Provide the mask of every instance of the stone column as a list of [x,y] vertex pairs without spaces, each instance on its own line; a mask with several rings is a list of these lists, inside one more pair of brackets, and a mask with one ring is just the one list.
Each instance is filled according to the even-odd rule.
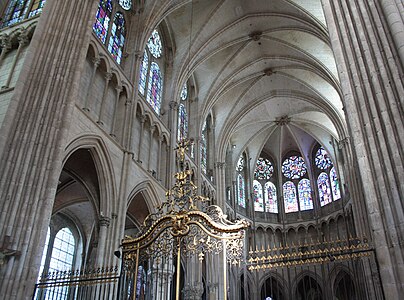
[[105,104],[105,102],[107,98],[108,90],[110,81],[112,78],[112,73],[108,72],[105,75],[105,84],[103,94],[102,96],[100,108],[97,122],[98,124],[103,125],[102,117],[104,112]]
[[83,110],[88,111],[90,111],[90,107],[92,103],[91,101],[94,82],[94,78],[97,71],[98,67],[100,63],[100,58],[94,58],[93,61],[93,68],[89,83],[84,105]]
[[107,235],[107,231],[111,221],[111,218],[103,216],[101,216],[99,220],[99,233],[98,242],[97,261],[97,266],[100,267],[104,266],[105,262],[104,261],[105,255],[105,251]]
[[[10,70],[8,71],[9,73],[7,79],[5,83],[1,88],[1,89],[5,89],[9,88],[10,83],[15,70],[16,65],[20,56],[21,51],[23,47],[24,47],[28,44],[29,40],[29,39],[26,32],[22,32],[18,37],[19,46],[13,60]],[[0,61],[1,63],[1,59]]]
[[146,117],[145,116],[141,116],[140,123],[141,121],[141,126],[139,136],[138,150],[137,161],[138,163],[142,163],[142,161],[140,159],[141,151],[141,147],[143,139],[144,131],[144,126],[146,119]]
[[225,177],[225,166],[226,166],[225,162],[216,162],[215,165],[215,171],[216,185],[217,191],[216,189],[217,195],[217,202],[216,204],[222,208],[225,213],[226,211],[226,198]]
[[[323,3],[325,15],[328,23],[332,46],[338,68],[347,120],[351,137],[355,141],[353,145],[355,165],[350,166],[360,172],[360,181],[366,209],[362,218],[368,218],[379,264],[382,283],[386,299],[404,299],[404,249],[403,245],[404,233],[404,186],[403,175],[404,139],[403,106],[404,85],[402,75],[403,60],[396,54],[403,51],[402,40],[395,45],[391,43],[393,31],[386,27],[389,17],[397,20],[398,12],[386,17],[380,7],[380,1],[371,0],[365,1],[335,1],[325,0]],[[397,3],[393,0],[382,0],[385,13],[388,6],[394,7]],[[401,23],[399,23],[397,32],[401,32],[403,13],[401,9]]]
[[6,240],[10,240],[10,248],[18,251],[21,255],[9,258],[0,270],[0,294],[4,300],[27,300],[32,298],[33,288],[38,275],[40,262],[59,178],[61,172],[67,135],[78,94],[78,90],[81,74],[75,70],[83,70],[88,46],[92,34],[91,25],[94,21],[94,15],[99,1],[77,0],[72,2],[48,0],[40,17],[30,45],[30,50],[25,57],[23,68],[11,100],[9,108],[1,129],[0,140],[0,243]]
[[162,136],[159,136],[158,146],[157,163],[157,179],[160,180],[162,179],[162,169],[161,165],[162,157],[162,145],[164,138],[164,136],[160,135]]
[[150,163],[152,155],[153,139],[153,135],[156,128],[156,126],[155,125],[151,125],[150,128],[150,134],[149,149],[147,165],[147,169],[151,172]]
[[122,92],[122,86],[118,86],[115,88],[116,92],[116,99],[114,107],[113,117],[113,121],[112,122],[110,135],[113,137],[116,137],[115,131],[117,115],[119,106],[120,93]]

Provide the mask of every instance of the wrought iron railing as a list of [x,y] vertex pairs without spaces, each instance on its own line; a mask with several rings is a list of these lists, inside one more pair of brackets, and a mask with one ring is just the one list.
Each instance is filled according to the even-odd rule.
[[40,277],[39,281],[35,286],[34,294],[32,300],[39,300],[78,299],[82,300],[93,299],[117,299],[119,276],[119,269],[116,265],[111,267],[100,267],[92,269],[82,270],[59,271],[51,272]]

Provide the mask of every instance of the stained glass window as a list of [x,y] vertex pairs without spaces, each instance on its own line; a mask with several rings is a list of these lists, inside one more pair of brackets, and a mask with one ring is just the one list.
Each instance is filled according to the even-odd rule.
[[340,187],[339,182],[335,168],[334,166],[330,171],[331,188],[334,201],[339,200],[341,197]]
[[139,91],[143,96],[145,91],[146,85],[147,76],[148,66],[148,55],[146,51],[144,51],[143,58],[142,62],[140,66],[139,87]]
[[265,207],[265,211],[267,212],[274,213],[278,213],[278,209],[277,196],[276,189],[275,185],[271,182],[270,183],[269,181],[265,183],[264,188]]
[[318,168],[324,170],[329,168],[332,164],[332,163],[331,159],[329,155],[323,147],[320,147],[316,153],[315,158],[315,163]]
[[180,99],[184,101],[185,100],[187,99],[188,95],[187,85],[185,84],[184,83],[182,90],[181,89]]
[[131,0],[119,0],[119,3],[121,7],[125,10],[129,10],[131,8],[132,4]]
[[200,145],[201,157],[201,166],[202,172],[206,174],[207,172],[207,124],[206,119],[202,129]]
[[96,14],[96,20],[93,26],[93,29],[98,38],[100,39],[103,44],[105,44],[106,38],[108,31],[109,23],[111,18],[112,10],[112,0],[101,0]]
[[28,5],[29,1],[27,0],[10,0],[10,1],[7,7],[3,18],[2,27],[10,26],[11,25],[19,22],[23,19],[26,14],[28,9]]
[[112,24],[110,40],[109,39],[108,49],[112,56],[116,61],[119,65],[121,62],[122,54],[123,46],[124,48],[125,36],[125,20],[123,14],[119,12],[118,11],[115,15],[113,24]]
[[237,177],[237,182],[238,200],[238,205],[239,205],[244,208],[246,207],[245,196],[245,185],[243,176],[240,173]]
[[302,157],[298,156],[290,156],[289,158],[285,159],[283,163],[282,164],[282,172],[285,177],[291,179],[298,179],[304,175],[306,173],[307,169],[304,161]]
[[187,137],[188,129],[188,118],[186,110],[185,105],[181,103],[179,106],[178,111],[178,123],[177,140],[180,141],[186,138]]
[[159,114],[160,110],[161,103],[162,83],[162,78],[161,74],[160,69],[157,63],[153,62],[152,62],[150,67],[149,78],[147,96],[147,101],[152,107],[157,114]]
[[236,171],[241,172],[243,171],[244,167],[244,159],[243,155],[241,155],[238,160],[236,167]]
[[264,212],[263,194],[262,189],[262,185],[256,180],[254,180],[253,183],[254,204],[254,210],[258,212]]
[[332,202],[332,199],[330,187],[329,178],[327,174],[327,173],[322,172],[318,177],[318,179],[317,181],[319,194],[320,200],[320,205],[323,206],[328,204]]
[[162,45],[161,41],[160,36],[157,30],[154,30],[151,35],[147,43],[147,46],[150,52],[155,58],[159,58],[161,56],[162,52]]
[[285,208],[285,213],[296,212],[298,211],[298,205],[296,192],[296,188],[293,182],[289,181],[283,184],[283,192]]
[[300,204],[300,209],[301,211],[313,209],[313,204],[311,191],[310,180],[306,179],[301,179],[298,185],[299,202]]
[[268,159],[260,158],[257,160],[256,167],[254,174],[255,178],[260,179],[269,179],[272,177],[274,169],[273,170],[273,166],[271,163]]
[[43,7],[46,1],[44,0],[35,0],[32,5],[31,8],[29,15],[29,17],[32,17],[42,12]]

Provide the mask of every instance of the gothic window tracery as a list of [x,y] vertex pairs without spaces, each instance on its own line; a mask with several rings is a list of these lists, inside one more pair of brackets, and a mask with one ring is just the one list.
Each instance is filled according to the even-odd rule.
[[[123,15],[122,11],[118,11],[120,8],[113,5],[112,0],[100,0],[94,24],[93,25],[93,30],[95,34],[102,43],[102,44],[106,44],[107,36],[109,36],[109,39],[107,47],[108,51],[116,62],[121,65],[123,49],[125,45],[126,28],[124,13]],[[113,15],[113,21],[110,25],[112,19]]]
[[111,34],[109,42],[108,49],[112,56],[116,61],[119,65],[121,63],[122,53],[125,41],[125,20],[123,14],[119,12],[117,12],[114,18],[114,22],[112,23]]
[[260,182],[256,180],[254,180],[253,182],[253,186],[254,204],[254,210],[258,212],[264,212],[264,202],[263,197],[262,186]]
[[283,184],[283,192],[285,207],[285,211],[286,213],[297,212],[298,210],[298,204],[296,192],[296,188],[294,183],[290,181],[288,181]]
[[339,182],[335,167],[333,165],[331,158],[326,150],[320,145],[314,155],[314,161],[316,169],[317,179],[317,186],[319,195],[320,205],[324,206],[332,202],[340,199],[341,195]]
[[[260,184],[263,188],[263,201],[262,206],[266,208],[261,211],[272,213],[278,213],[278,207],[276,185],[270,180],[274,180],[273,175],[274,177],[274,169],[273,165],[269,159],[261,157],[257,158],[256,166],[254,172],[254,177]],[[256,208],[261,209],[261,206],[255,206]]]
[[108,33],[109,23],[111,19],[112,11],[113,8],[111,0],[101,0],[96,14],[96,20],[93,26],[93,29],[98,38],[100,39],[103,44],[105,44],[106,38]]
[[288,181],[284,183],[283,187],[283,191],[285,208],[285,212],[288,213],[308,210],[313,209],[312,192],[310,181],[307,177],[307,168],[304,160],[301,156],[297,155],[292,155],[283,160],[282,167],[282,172],[284,176]]
[[20,22],[26,18],[30,18],[35,16],[41,13],[46,1],[44,0],[10,0],[7,6],[4,14],[2,20],[0,27],[6,27]]
[[150,36],[144,51],[143,58],[140,66],[139,87],[139,94],[144,95],[147,86],[146,100],[156,113],[159,114],[161,107],[163,83],[163,78],[162,71],[160,67],[162,65],[161,63],[163,47],[158,31],[155,29]]

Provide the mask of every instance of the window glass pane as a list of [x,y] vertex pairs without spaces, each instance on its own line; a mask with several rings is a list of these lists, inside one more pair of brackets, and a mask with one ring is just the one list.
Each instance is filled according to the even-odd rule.
[[239,158],[239,159],[236,166],[236,171],[241,172],[243,171],[244,167],[244,157],[241,155]]
[[245,208],[246,207],[245,196],[245,184],[243,176],[240,173],[237,177],[237,181],[238,199],[238,203],[241,207]]
[[122,13],[117,12],[115,15],[111,30],[111,35],[109,40],[108,49],[112,56],[119,65],[121,63],[122,53],[125,41],[125,21],[124,17]]
[[333,200],[335,201],[340,199],[341,197],[340,187],[339,182],[335,168],[334,166],[330,171],[331,188],[332,190]]
[[266,182],[264,187],[265,207],[265,211],[267,212],[274,213],[278,213],[278,209],[277,198],[276,189],[275,185],[271,182],[267,181],[269,182]]
[[207,172],[207,124],[206,119],[202,129],[200,145],[201,157],[201,166],[202,172],[206,174]]
[[27,12],[28,8],[29,1],[27,0],[10,0],[10,1],[6,9],[1,27],[5,27],[19,22],[23,19]]
[[328,169],[331,165],[332,167],[332,163],[331,159],[328,154],[323,147],[320,147],[316,153],[315,158],[315,163],[318,168],[323,170]]
[[180,95],[180,99],[184,101],[186,100],[188,95],[187,86],[188,85],[184,84]]
[[260,158],[257,161],[255,170],[254,175],[256,179],[269,179],[272,177],[274,169],[273,170],[273,166],[271,163],[268,159]]
[[160,69],[157,63],[153,62],[151,64],[149,76],[148,88],[147,97],[147,101],[158,115],[160,111],[162,87],[162,78],[161,74]]
[[317,183],[318,185],[318,189],[320,200],[320,205],[323,206],[328,204],[332,202],[330,186],[329,179],[327,174],[323,172],[318,177]]
[[187,138],[188,128],[188,118],[186,110],[185,105],[181,103],[179,106],[178,113],[178,125],[177,136],[177,140],[180,141],[186,138]]
[[297,212],[298,210],[298,205],[296,193],[296,188],[293,182],[289,181],[283,184],[283,191],[285,207],[285,212],[288,213],[293,212]]
[[282,164],[282,172],[285,177],[291,179],[298,179],[302,177],[307,171],[307,169],[304,161],[302,157],[298,156],[290,156],[289,158],[285,159],[283,163]]
[[263,200],[262,185],[256,180],[254,180],[253,183],[254,202],[254,210],[258,212],[264,212],[264,205]]
[[148,55],[146,51],[144,51],[142,63],[141,62],[140,68],[139,87],[139,91],[143,96],[145,91],[146,85],[147,74],[148,68]]
[[109,24],[111,18],[112,10],[112,1],[110,0],[101,0],[96,14],[96,20],[93,26],[93,29],[98,38],[100,39],[103,44],[105,44],[106,38],[108,32]]
[[298,188],[300,208],[301,211],[313,209],[313,204],[311,192],[310,180],[306,179],[301,179],[298,185]]
[[159,34],[157,30],[154,30],[151,35],[148,41],[147,46],[150,52],[153,56],[153,57],[158,58],[161,56],[162,52],[162,45],[161,40]]
[[31,8],[29,15],[29,17],[32,17],[42,12],[43,7],[46,1],[44,0],[35,0],[32,5]]

